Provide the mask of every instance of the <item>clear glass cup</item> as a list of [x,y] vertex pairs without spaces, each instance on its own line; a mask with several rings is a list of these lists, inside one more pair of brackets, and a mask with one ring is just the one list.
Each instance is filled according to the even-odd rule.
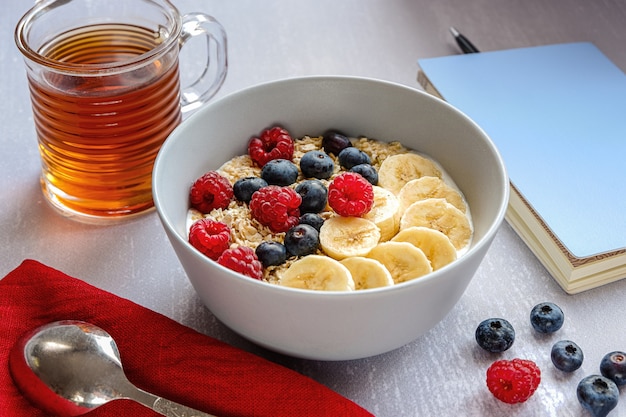
[[[49,202],[63,215],[91,223],[108,223],[112,219],[125,219],[153,208],[151,182],[153,163],[162,143],[184,117],[210,99],[221,87],[227,72],[227,41],[224,28],[212,17],[203,13],[182,14],[167,0],[44,0],[38,2],[18,22],[15,33],[16,44],[24,56],[42,165],[41,187]],[[200,76],[185,86],[180,86],[179,51],[192,37],[206,40],[206,60],[198,68]]]

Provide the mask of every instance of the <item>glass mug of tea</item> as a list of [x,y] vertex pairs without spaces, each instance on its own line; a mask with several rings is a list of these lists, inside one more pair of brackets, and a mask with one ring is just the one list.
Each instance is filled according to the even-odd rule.
[[[92,223],[107,223],[111,218],[126,219],[153,207],[151,184],[153,163],[162,143],[184,116],[210,99],[222,85],[227,72],[226,35],[222,26],[211,16],[201,13],[182,15],[168,0],[44,0],[39,2],[21,18],[16,27],[15,42],[24,56],[42,165],[41,183],[44,194],[53,207],[66,216]],[[179,52],[190,38],[206,39],[206,59],[197,70],[201,75],[186,86],[180,86]]]

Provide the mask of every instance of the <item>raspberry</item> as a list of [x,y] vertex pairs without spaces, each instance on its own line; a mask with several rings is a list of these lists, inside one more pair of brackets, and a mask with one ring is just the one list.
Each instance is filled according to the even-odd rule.
[[195,221],[190,227],[189,242],[197,249],[205,255],[213,260],[217,260],[224,251],[229,248],[230,242],[230,228],[224,223],[207,218]]
[[280,159],[292,160],[294,151],[294,142],[287,130],[279,127],[273,127],[262,132],[259,137],[253,137],[248,144],[248,154],[255,163],[261,167],[271,160]]
[[260,280],[263,278],[263,267],[256,254],[251,248],[244,246],[238,246],[240,247],[225,250],[217,260],[218,263],[225,267],[249,277]]
[[302,198],[293,188],[271,185],[261,189],[253,194],[249,205],[252,217],[264,225],[270,228],[274,233],[285,232],[299,223],[299,219],[300,213],[299,208]]
[[495,362],[488,368],[486,381],[488,389],[499,400],[509,404],[521,403],[529,399],[537,389],[541,380],[541,371],[533,361],[520,359],[513,359],[511,360],[499,360]]
[[233,188],[228,179],[215,171],[209,171],[195,181],[192,186],[190,192],[190,203],[192,207],[206,214],[214,209],[219,208],[224,209],[228,207],[233,196]]
[[373,187],[364,177],[357,173],[353,172],[344,172],[333,179],[328,188],[328,202],[332,209],[338,214],[342,216],[361,216],[369,212],[373,205],[374,198]]

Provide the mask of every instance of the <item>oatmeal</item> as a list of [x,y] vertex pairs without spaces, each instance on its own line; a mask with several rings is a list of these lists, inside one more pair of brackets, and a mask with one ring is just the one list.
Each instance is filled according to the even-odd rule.
[[[472,235],[471,215],[463,196],[440,166],[430,159],[404,147],[398,142],[385,142],[364,137],[347,139],[343,150],[325,146],[325,136],[292,139],[284,129],[264,130],[265,141],[274,141],[270,151],[280,148],[273,158],[259,144],[246,155],[237,156],[223,164],[215,173],[227,179],[235,190],[219,190],[219,197],[227,194],[220,206],[204,212],[192,207],[189,211],[189,227],[199,219],[209,219],[226,225],[229,231],[228,244],[231,249],[246,247],[255,251],[261,265],[260,270],[253,273],[240,272],[275,284],[316,290],[357,290],[397,284],[426,274],[441,267],[461,256],[470,244]],[[210,200],[219,200],[211,193]],[[324,152],[329,147],[335,152]]]

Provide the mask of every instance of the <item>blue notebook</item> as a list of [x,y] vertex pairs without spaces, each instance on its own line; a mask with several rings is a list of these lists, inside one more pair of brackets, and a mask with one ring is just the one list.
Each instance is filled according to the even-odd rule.
[[591,43],[569,43],[417,60],[420,67],[418,79],[424,88],[463,111],[487,132],[500,151],[511,178],[512,194],[507,220],[526,242],[567,292],[577,292],[626,277],[626,75]]

